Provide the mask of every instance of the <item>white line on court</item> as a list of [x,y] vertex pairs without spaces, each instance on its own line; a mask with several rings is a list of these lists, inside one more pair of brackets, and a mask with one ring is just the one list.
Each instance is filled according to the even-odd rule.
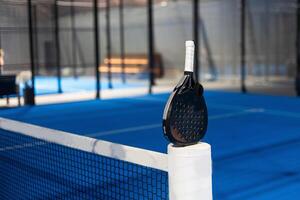
[[118,129],[109,131],[99,132],[88,134],[86,135],[89,136],[100,136],[111,135],[127,132],[132,132],[141,130],[145,130],[155,128],[161,127],[163,125],[159,124],[149,124],[151,125],[137,126],[122,129]]
[[[300,118],[300,114],[298,113],[282,110],[271,109],[263,108],[256,108],[254,109],[261,110],[265,114],[276,116],[286,117],[295,118]],[[211,103],[207,106],[209,107],[222,109],[231,110],[241,110],[250,109],[244,106],[240,106],[225,104],[219,104]]]
[[223,104],[213,103],[209,103],[208,106],[210,107],[223,109],[230,110],[241,110],[250,109],[248,108],[252,106],[250,106],[246,107],[248,106],[231,105],[227,104]]
[[[83,135],[86,136],[98,136],[115,135],[121,133],[134,132],[138,131],[151,129],[156,128],[158,128],[162,126],[161,124],[151,124],[149,125],[137,126],[126,128],[113,130],[101,132],[99,132]],[[235,112],[218,115],[216,115],[209,117],[209,120],[212,120],[226,118],[238,116],[245,115],[253,113],[259,113],[264,112],[264,109],[256,108],[252,108],[254,109],[249,109],[239,112]],[[0,148],[0,151],[3,151],[20,149],[28,147],[32,147],[46,144],[43,142],[35,142],[33,143],[25,143],[20,145],[16,145],[3,148]]]
[[271,110],[267,109],[265,112],[265,114],[267,114],[275,116],[285,117],[296,118],[300,118],[300,114],[298,113],[289,112],[276,110]]
[[238,116],[245,115],[253,113],[260,113],[264,112],[264,109],[256,108],[252,108],[254,109],[248,109],[243,111],[237,112],[228,113],[224,114],[217,115],[210,117],[209,116],[209,120],[219,119],[233,117]]
[[[85,135],[87,136],[102,136],[113,135],[121,133],[132,132],[157,128],[162,126],[162,124],[151,124],[150,125],[136,126],[127,128],[112,130],[108,131],[98,132]],[[244,110],[240,112],[235,112],[218,115],[213,116],[209,117],[209,120],[212,120],[226,118],[238,116],[245,115],[253,113],[259,113],[264,112],[264,110],[259,108],[252,108],[254,109],[250,109]]]

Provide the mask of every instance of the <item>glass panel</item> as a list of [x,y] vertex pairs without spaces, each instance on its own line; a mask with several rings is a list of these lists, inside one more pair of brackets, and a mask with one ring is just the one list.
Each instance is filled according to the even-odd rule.
[[[28,25],[27,6],[26,1],[20,1],[16,4],[8,1],[3,1],[5,2],[1,2],[0,11],[0,47],[4,54],[4,61],[2,71],[3,74],[18,74],[24,71],[30,71],[29,46]],[[29,78],[30,80],[30,73]]]
[[201,15],[200,20],[200,28],[199,33],[201,37],[200,51],[201,69],[201,81],[206,82],[207,88],[224,88],[239,89],[240,81],[239,53],[240,41],[240,25],[238,5],[236,0],[228,0],[224,1],[203,1],[200,5],[200,11]]
[[[153,7],[154,11],[155,51],[156,51],[155,66],[156,86],[159,88],[164,88],[169,86],[174,87],[183,75],[185,58],[185,41],[193,39],[192,29],[193,31],[192,1],[182,0],[178,1],[156,1]],[[170,89],[166,91],[171,91],[171,87]]]
[[95,73],[94,34],[94,25],[93,4],[93,0],[84,1],[73,1],[61,2],[59,6],[60,43],[61,55],[62,88],[64,92],[68,92],[95,91]]
[[247,83],[248,87],[251,92],[257,92],[277,94],[285,94],[289,95],[294,93],[294,81],[296,70],[296,33],[297,29],[296,24],[296,1],[292,0],[287,1],[271,0],[252,0],[247,5],[247,44]]

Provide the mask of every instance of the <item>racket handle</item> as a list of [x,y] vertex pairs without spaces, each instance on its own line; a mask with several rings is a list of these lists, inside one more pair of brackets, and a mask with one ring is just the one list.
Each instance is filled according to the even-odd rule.
[[194,70],[194,50],[195,48],[194,41],[186,41],[185,46],[186,44],[186,49],[185,66],[185,72],[193,72]]

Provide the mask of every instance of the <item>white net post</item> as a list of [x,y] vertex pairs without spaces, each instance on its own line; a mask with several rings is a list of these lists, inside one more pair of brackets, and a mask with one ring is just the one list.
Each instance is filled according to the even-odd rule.
[[170,200],[212,200],[212,171],[211,150],[211,146],[206,143],[199,143],[194,145],[183,147],[177,147],[172,144],[168,144],[168,162],[169,184],[169,194]]

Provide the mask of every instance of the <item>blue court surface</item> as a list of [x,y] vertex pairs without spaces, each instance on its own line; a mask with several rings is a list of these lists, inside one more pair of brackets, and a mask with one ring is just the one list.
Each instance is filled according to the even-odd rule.
[[[95,91],[96,85],[96,81],[94,77],[82,76],[84,77],[73,78],[75,77],[62,77],[61,80],[61,86],[64,93],[80,92],[85,91]],[[35,84],[36,94],[38,95],[53,94],[58,93],[58,81],[56,77],[46,76],[37,76],[35,79]],[[136,83],[130,82],[129,84],[128,80],[124,85],[120,79],[115,79],[112,81],[112,85],[114,89],[131,88],[142,87],[147,85],[147,83],[140,83],[143,81],[135,82]],[[101,84],[101,89],[108,89],[109,87],[108,80],[107,82],[107,77],[102,77]],[[25,87],[22,83],[21,88]]]
[[[209,128],[204,140],[212,145],[213,161],[213,185],[214,199],[265,200],[271,200],[278,199],[283,200],[300,199],[300,99],[293,97],[283,97],[256,95],[214,91],[205,91],[209,112]],[[167,142],[162,135],[161,120],[164,107],[169,94],[160,94],[158,95],[149,95],[131,98],[104,100],[98,100],[51,105],[0,110],[0,116],[51,128],[93,137],[109,141],[166,153]]]

